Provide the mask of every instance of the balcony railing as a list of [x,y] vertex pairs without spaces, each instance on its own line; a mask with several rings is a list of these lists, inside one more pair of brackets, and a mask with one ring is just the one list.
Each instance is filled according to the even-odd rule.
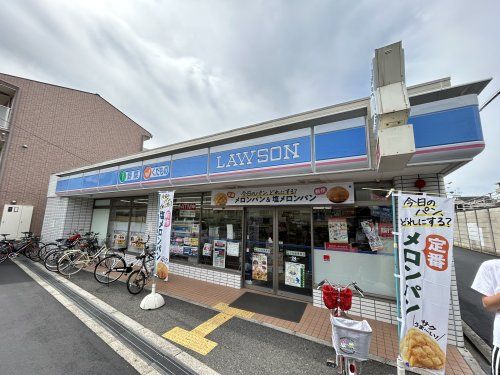
[[0,105],[0,129],[7,130],[9,129],[9,122],[10,108]]

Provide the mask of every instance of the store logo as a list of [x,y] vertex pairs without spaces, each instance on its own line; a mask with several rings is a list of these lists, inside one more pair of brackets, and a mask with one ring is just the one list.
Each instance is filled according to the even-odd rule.
[[284,160],[287,160],[300,158],[298,147],[301,143],[295,143],[291,144],[287,144],[265,148],[241,152],[231,153],[227,156],[221,155],[216,156],[217,164],[217,169],[223,169],[237,166],[252,165],[256,163],[259,164]]
[[133,170],[127,171],[123,170],[119,172],[119,181],[120,183],[124,183],[132,181],[138,180],[140,176],[140,170]]
[[143,175],[144,180],[147,180],[151,178],[155,178],[168,177],[169,173],[169,166],[167,165],[164,165],[160,166],[156,166],[154,167],[148,166],[144,168]]

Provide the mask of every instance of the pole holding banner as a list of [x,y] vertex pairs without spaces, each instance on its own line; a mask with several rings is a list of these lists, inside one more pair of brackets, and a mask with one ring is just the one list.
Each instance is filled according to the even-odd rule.
[[169,269],[170,239],[171,235],[173,203],[174,195],[174,191],[169,191],[167,192],[159,192],[158,211],[158,221],[156,237],[157,240],[155,258],[155,265],[153,273],[153,281],[151,293],[142,300],[140,307],[145,310],[150,310],[158,308],[164,305],[165,302],[161,294],[156,293],[156,277],[168,281]]

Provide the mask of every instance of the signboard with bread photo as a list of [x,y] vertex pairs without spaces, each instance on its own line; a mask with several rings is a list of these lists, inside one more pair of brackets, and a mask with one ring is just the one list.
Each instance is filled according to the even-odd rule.
[[400,302],[402,315],[400,350],[400,357],[408,368],[422,368],[433,374],[444,374],[446,361],[451,277],[451,264],[453,257],[453,235],[454,199],[434,196],[398,194],[398,235],[400,283]]
[[339,183],[326,183],[295,185],[284,185],[268,187],[239,189],[218,190],[212,191],[211,204],[218,207],[235,206],[278,205],[306,205],[310,204],[319,205],[328,205],[337,204],[342,205],[354,203],[354,184],[351,182],[341,182]]

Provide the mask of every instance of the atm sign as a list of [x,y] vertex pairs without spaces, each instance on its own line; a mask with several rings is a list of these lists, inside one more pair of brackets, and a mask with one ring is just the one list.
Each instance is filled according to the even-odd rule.
[[165,178],[169,176],[169,166],[167,165],[162,165],[158,166],[148,166],[144,168],[143,172],[143,176],[144,180],[146,180],[156,178]]

